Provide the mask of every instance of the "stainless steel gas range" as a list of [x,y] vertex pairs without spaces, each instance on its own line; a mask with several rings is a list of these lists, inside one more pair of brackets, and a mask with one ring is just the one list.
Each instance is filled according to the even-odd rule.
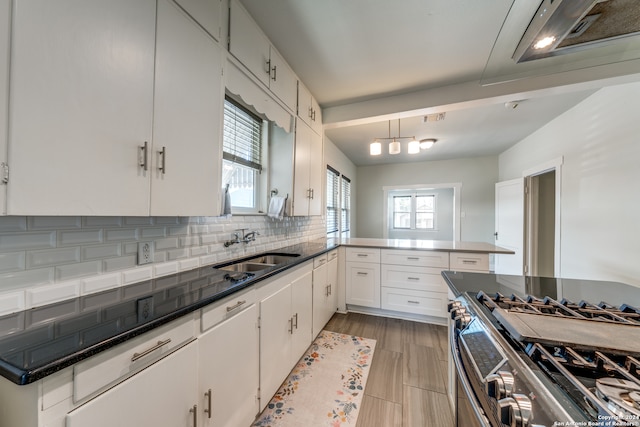
[[640,426],[640,288],[615,282],[512,276],[448,271],[442,273],[455,297],[449,301],[450,323],[450,383],[456,408],[457,426],[508,427],[611,426]]

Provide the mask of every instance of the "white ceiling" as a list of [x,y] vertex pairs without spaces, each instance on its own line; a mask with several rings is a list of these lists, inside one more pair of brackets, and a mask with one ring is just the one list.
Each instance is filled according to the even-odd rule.
[[[635,50],[626,47],[624,53],[594,50],[520,64],[513,63],[511,55],[539,3],[532,0],[259,0],[240,0],[322,106],[326,136],[357,165],[450,159],[498,154],[581,101],[603,85],[618,82],[621,76],[636,79],[640,70],[640,42]],[[368,147],[373,138],[388,136],[391,119],[391,136],[398,136],[398,118],[401,118],[401,136],[439,139],[434,148],[413,156],[406,155],[406,141],[400,155],[369,156]],[[422,123],[423,114],[446,111],[445,121]],[[523,99],[516,109],[505,109],[504,102]]]

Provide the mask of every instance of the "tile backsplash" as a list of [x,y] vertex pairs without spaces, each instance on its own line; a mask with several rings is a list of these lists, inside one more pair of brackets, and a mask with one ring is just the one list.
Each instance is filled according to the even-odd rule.
[[[286,217],[281,221],[262,216],[198,217],[17,217],[0,217],[0,315],[118,287],[214,263],[326,237],[324,217]],[[239,229],[259,232],[255,242],[235,244],[225,249],[224,242],[231,239],[234,232]],[[137,265],[138,242],[152,242],[154,249],[153,264]]]

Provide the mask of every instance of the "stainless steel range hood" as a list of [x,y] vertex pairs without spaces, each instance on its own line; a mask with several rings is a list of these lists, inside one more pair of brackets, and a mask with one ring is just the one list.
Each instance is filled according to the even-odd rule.
[[518,63],[572,52],[593,47],[614,44],[622,38],[640,35],[640,1],[636,0],[544,0],[536,12],[513,55],[513,59]]

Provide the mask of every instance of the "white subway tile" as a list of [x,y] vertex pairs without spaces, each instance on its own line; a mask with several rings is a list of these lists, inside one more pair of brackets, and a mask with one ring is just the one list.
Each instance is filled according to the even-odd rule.
[[0,234],[0,252],[8,252],[22,250],[54,248],[55,246],[55,231],[48,232],[35,232]]
[[137,255],[129,255],[127,256],[105,259],[101,262],[103,262],[103,271],[109,272],[131,268],[135,267],[137,264]]
[[[88,260],[101,259],[115,257],[122,255],[122,245],[118,243],[106,245],[89,246],[81,247],[81,256],[82,260]],[[137,244],[134,245],[137,247]]]
[[26,254],[26,268],[30,269],[35,268],[80,262],[80,247],[73,247],[71,248],[54,249],[48,250],[28,251]]
[[55,216],[51,217],[45,216],[36,216],[34,217],[28,217],[28,229],[32,230],[53,229],[62,229],[81,228],[81,217],[67,216]]
[[106,230],[105,232],[106,236],[105,237],[106,241],[115,241],[138,240],[138,229],[132,228],[127,229],[120,229]]
[[152,217],[125,217],[124,220],[125,225],[137,225],[135,226],[144,225],[153,225],[154,218]]
[[2,290],[9,289],[23,288],[29,286],[36,286],[55,282],[54,281],[54,268],[41,268],[43,269],[26,270],[24,271],[0,274],[0,286]]
[[130,284],[144,280],[148,280],[152,278],[153,271],[151,266],[144,267],[128,270],[123,271],[123,284]]
[[155,248],[156,250],[160,250],[175,249],[179,247],[179,242],[178,238],[166,238],[162,239],[159,239],[155,241]]
[[6,232],[23,231],[27,230],[27,218],[22,216],[0,216],[0,232]]
[[166,235],[166,229],[162,227],[154,227],[152,228],[142,228],[141,231],[141,238],[146,239],[150,238],[154,238],[165,237]]
[[110,289],[115,288],[120,286],[122,282],[122,278],[120,273],[116,273],[114,274],[106,274],[91,278],[85,279],[81,281],[81,294],[84,295]]
[[55,266],[55,275],[56,281],[63,281],[77,278],[90,276],[99,274],[102,270],[102,261],[86,261],[88,262],[83,262],[65,265]]
[[154,273],[155,277],[158,277],[166,275],[173,274],[178,272],[178,263],[174,261],[172,262],[167,262],[155,265],[154,266]]
[[122,226],[123,221],[123,217],[83,217],[83,225],[88,228],[118,227]]
[[77,297],[79,296],[80,284],[79,282],[70,282],[61,284],[49,285],[28,289],[26,292],[26,308],[31,308],[65,300]]
[[208,254],[208,247],[204,246],[199,246],[191,248],[190,249],[190,253],[191,257],[202,256]]
[[25,252],[12,252],[8,253],[0,253],[0,272],[20,271],[25,269]]
[[209,254],[211,255],[201,256],[200,259],[200,265],[203,266],[217,263],[217,259],[218,259],[216,254]]
[[61,246],[71,245],[92,244],[97,244],[103,242],[103,232],[99,229],[94,230],[68,231],[58,231],[58,245]]
[[25,291],[18,291],[14,292],[7,293],[3,294],[0,294],[0,316],[9,314],[24,310],[26,308],[25,301]]
[[189,234],[189,225],[187,224],[182,224],[182,225],[175,227],[169,227],[168,230],[168,235],[173,236],[185,236]]
[[192,269],[199,267],[199,259],[197,258],[192,258],[188,259],[179,261],[179,267],[180,271],[184,271]]
[[172,225],[179,224],[181,220],[177,217],[155,217],[153,222],[156,224],[161,225]]
[[188,250],[186,249],[174,249],[176,250],[171,250],[167,251],[167,254],[168,260],[175,260],[185,258],[189,257],[188,256]]

